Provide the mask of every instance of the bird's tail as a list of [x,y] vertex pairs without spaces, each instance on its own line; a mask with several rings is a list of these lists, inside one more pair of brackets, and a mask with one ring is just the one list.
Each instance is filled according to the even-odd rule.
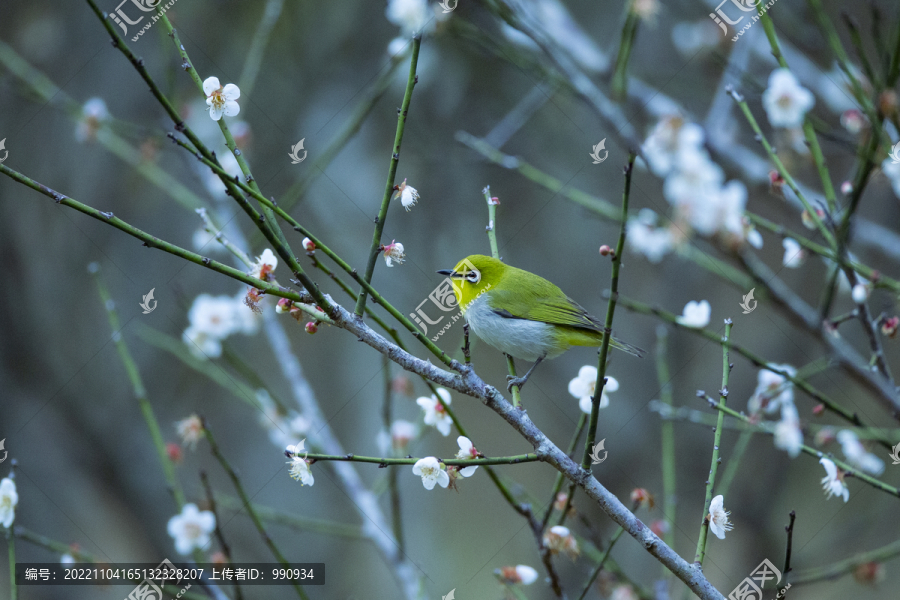
[[614,337],[611,337],[610,342],[611,346],[634,356],[641,358],[646,354],[646,351],[642,349],[624,342]]

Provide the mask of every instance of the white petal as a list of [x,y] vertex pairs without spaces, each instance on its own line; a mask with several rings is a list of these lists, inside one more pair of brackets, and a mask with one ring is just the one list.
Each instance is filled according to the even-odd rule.
[[225,101],[224,110],[224,114],[227,116],[234,116],[240,113],[240,107],[238,103],[232,100]]
[[470,439],[464,436],[458,436],[457,441],[461,452],[469,454],[474,446]]
[[448,417],[444,417],[435,424],[439,432],[445,437],[449,436],[452,423],[452,420]]
[[459,471],[462,476],[465,477],[470,477],[474,474],[478,467],[477,464],[476,466],[472,466],[463,468]]
[[444,403],[449,405],[451,402],[451,396],[449,391],[444,388],[437,388],[437,393],[440,398],[444,401]]
[[209,113],[211,118],[215,121],[217,121],[221,119],[223,115],[223,109],[218,107],[210,106]]
[[237,100],[240,96],[240,89],[234,83],[230,83],[225,85],[222,91],[223,95],[226,100]]
[[583,413],[587,414],[591,414],[592,410],[592,402],[590,396],[583,396],[579,401],[579,407]]
[[443,488],[448,487],[449,483],[449,475],[442,469],[437,476],[437,483]]
[[578,374],[578,378],[582,380],[587,382],[596,381],[597,375],[597,368],[589,365],[585,365],[580,368]]
[[221,86],[219,81],[217,77],[213,76],[206,79],[203,83],[203,90],[206,95],[209,96],[214,92],[218,90]]
[[[426,490],[432,490],[437,482],[434,477],[429,476],[422,478],[422,483]],[[443,474],[446,476],[446,473]]]
[[538,579],[538,575],[537,571],[533,568],[529,566],[525,565],[518,565],[515,569],[517,574],[521,580],[523,585],[529,585]]
[[614,378],[608,376],[606,384],[604,387],[604,392],[614,392],[619,389],[619,385],[618,381]]

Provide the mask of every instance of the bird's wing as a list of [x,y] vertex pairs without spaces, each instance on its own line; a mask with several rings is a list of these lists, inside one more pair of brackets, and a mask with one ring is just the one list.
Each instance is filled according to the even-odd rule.
[[533,290],[529,292],[506,290],[494,290],[490,295],[490,305],[495,313],[502,317],[521,319],[594,330],[599,331],[603,330],[603,325],[594,319],[579,305],[564,294],[552,284],[542,280],[556,290],[543,289]]

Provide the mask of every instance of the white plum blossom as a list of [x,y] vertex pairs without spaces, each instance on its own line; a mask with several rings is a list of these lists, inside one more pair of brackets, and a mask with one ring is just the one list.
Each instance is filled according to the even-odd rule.
[[645,208],[640,210],[636,218],[629,219],[627,225],[626,239],[630,248],[644,255],[653,264],[659,263],[665,255],[672,251],[674,244],[674,238],[669,228],[656,227],[657,219],[656,213],[650,209]]
[[220,357],[222,352],[222,346],[219,338],[210,335],[193,326],[189,326],[182,334],[182,340],[187,346],[192,355],[202,360]]
[[527,565],[516,565],[515,571],[523,585],[529,585],[538,579],[538,572],[533,568]]
[[260,256],[258,256],[250,273],[251,276],[264,281],[269,281],[269,276],[277,267],[278,263],[278,259],[274,252],[270,249],[266,248]]
[[762,102],[770,123],[773,127],[788,128],[797,128],[802,126],[806,113],[815,105],[815,99],[812,93],[801,86],[794,75],[788,69],[780,68],[772,72],[768,81],[768,87],[762,95]]
[[853,431],[849,430],[841,430],[836,435],[837,441],[841,444],[842,450],[847,459],[847,462],[863,471],[877,476],[883,473],[885,466],[884,461],[875,455],[867,451]]
[[240,107],[236,101],[240,96],[240,89],[234,84],[230,83],[222,86],[217,77],[213,76],[206,79],[203,83],[203,90],[207,97],[206,102],[209,108],[209,115],[215,121],[220,120],[223,115],[228,116],[236,116],[240,111]]
[[[592,398],[595,393],[596,380],[598,373],[597,368],[589,365],[585,365],[579,369],[578,376],[570,381],[568,385],[568,390],[571,395],[579,400],[579,407],[585,414],[590,414],[592,410]],[[609,404],[609,398],[606,392],[614,392],[618,390],[619,384],[615,378],[607,376],[607,381],[604,386],[599,405],[600,409],[606,408]]]
[[681,153],[701,149],[704,141],[704,133],[702,127],[694,123],[686,122],[684,118],[678,115],[671,115],[660,120],[643,144],[642,150],[653,173],[660,177],[666,177],[674,168],[677,160]]
[[93,140],[102,123],[108,119],[110,115],[105,101],[97,96],[88,100],[82,107],[82,114],[75,131],[75,137],[78,142],[82,143]]
[[409,37],[433,29],[435,21],[435,12],[426,0],[389,0],[386,10],[386,17],[393,24],[400,27],[403,35]]
[[[784,376],[766,369],[761,369],[758,374],[758,383],[753,395],[748,402],[748,409],[751,414],[757,413],[761,410],[770,414],[787,405],[793,405],[793,383]],[[788,374],[792,376],[796,376],[796,369],[790,365],[769,363],[769,367]]]
[[891,182],[894,193],[897,197],[900,197],[900,162],[894,162],[892,158],[888,157],[883,162],[881,166],[882,172]]
[[833,496],[843,497],[845,504],[849,499],[849,490],[844,481],[844,473],[838,469],[832,460],[822,457],[819,462],[826,469],[826,475],[821,481],[828,500]]
[[851,293],[852,300],[857,304],[861,304],[865,303],[868,298],[869,294],[869,289],[866,285],[862,284],[857,284],[853,286]]
[[204,429],[202,421],[198,415],[193,414],[188,417],[175,423],[175,425],[178,435],[181,437],[183,445],[192,447],[190,449],[195,449],[198,441],[204,437]]
[[710,511],[708,515],[709,525],[709,530],[720,539],[725,539],[725,532],[733,530],[733,526],[727,517],[732,513],[724,510],[723,499],[723,495],[717,495],[712,500],[710,506]]
[[391,441],[394,448],[399,449],[405,448],[408,444],[417,434],[417,429],[415,424],[405,420],[395,420],[391,426]]
[[209,511],[199,511],[197,506],[191,502],[184,505],[181,513],[172,517],[168,522],[167,530],[169,535],[174,539],[176,550],[183,555],[188,555],[195,549],[202,549],[210,542],[210,534],[215,530],[215,515]]
[[235,325],[235,304],[232,298],[228,296],[218,296],[214,297],[208,294],[200,294],[194,301],[188,313],[188,319],[192,327],[194,327],[200,332],[217,339],[224,339],[233,332]]
[[564,526],[558,525],[549,528],[543,538],[543,543],[552,554],[557,554],[563,552],[567,554],[574,559],[580,552],[577,541],[568,528]]
[[62,566],[67,567],[77,563],[76,559],[69,553],[66,553],[60,556],[60,562]]
[[7,477],[0,481],[0,525],[8,529],[12,526],[15,518],[15,509],[18,502],[18,497],[15,483],[12,478]]
[[418,202],[419,194],[417,190],[407,184],[407,179],[404,180],[397,188],[394,198],[399,198],[403,207],[405,208],[407,212]]
[[791,458],[794,458],[800,454],[803,441],[803,435],[800,426],[799,414],[793,403],[786,403],[782,405],[781,420],[776,424],[774,432],[774,444],[778,448],[786,451]]
[[386,263],[388,267],[392,267],[393,263],[402,264],[405,260],[404,248],[403,244],[392,240],[391,244],[383,246],[383,251]]
[[686,327],[697,328],[703,328],[710,322],[711,308],[710,304],[706,299],[699,302],[693,301],[688,302],[684,307],[682,315],[677,317],[676,321],[680,324]]
[[301,485],[313,486],[314,482],[314,478],[311,472],[310,465],[310,461],[308,458],[308,452],[305,452],[304,446],[305,440],[302,440],[295,445],[288,445],[286,448],[286,454],[292,459],[286,463],[290,465],[289,473],[292,478],[301,482]]
[[[419,397],[416,402],[425,412],[424,419],[424,423],[435,427],[445,437],[449,435],[452,423],[452,420],[446,411],[444,407],[438,400],[437,396],[433,395],[430,397]],[[437,392],[446,405],[451,404],[451,398],[450,394],[446,389],[438,388]]]
[[748,231],[746,235],[746,240],[753,248],[758,249],[762,249],[764,241],[762,235],[758,230],[754,228]]
[[784,254],[782,263],[784,267],[791,268],[798,268],[805,262],[806,256],[806,252],[797,241],[791,238],[784,238],[782,242],[784,250]]
[[448,486],[450,481],[449,476],[446,471],[442,468],[442,464],[434,457],[426,457],[417,461],[413,467],[413,473],[422,478],[423,487],[428,490],[432,490],[437,484],[444,488]]
[[[469,438],[460,435],[457,440],[460,449],[456,456],[459,459],[471,459],[478,458],[478,452]],[[469,477],[474,474],[478,467],[478,465],[461,468],[458,472],[464,477]]]

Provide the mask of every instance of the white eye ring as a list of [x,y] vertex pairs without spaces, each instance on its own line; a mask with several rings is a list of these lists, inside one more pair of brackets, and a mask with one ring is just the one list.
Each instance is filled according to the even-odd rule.
[[474,269],[465,274],[465,279],[472,283],[478,283],[481,278],[480,272]]

